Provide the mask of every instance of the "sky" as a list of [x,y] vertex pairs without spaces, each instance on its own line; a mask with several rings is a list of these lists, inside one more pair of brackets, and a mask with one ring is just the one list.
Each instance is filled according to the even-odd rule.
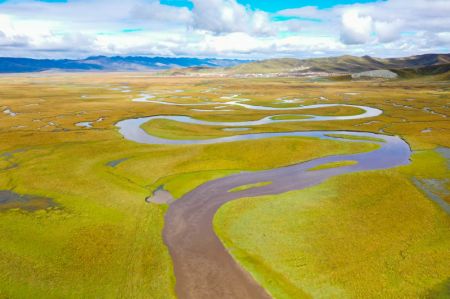
[[386,57],[396,57],[430,53],[450,53],[450,0],[245,0],[128,0],[0,0],[0,56],[42,58],[83,58],[96,55],[128,55],[186,57],[205,57],[255,59],[286,57],[302,58],[347,55]]

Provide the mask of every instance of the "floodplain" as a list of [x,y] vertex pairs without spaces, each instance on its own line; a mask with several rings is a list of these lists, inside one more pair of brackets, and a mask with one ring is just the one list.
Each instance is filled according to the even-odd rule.
[[[183,266],[196,278],[195,267],[186,268],[176,247],[176,232],[166,233],[183,200],[210,200],[207,186],[224,187],[213,190],[224,200],[203,227],[209,229],[230,259],[223,262],[236,264],[260,289],[249,294],[259,294],[260,290],[273,298],[445,298],[450,295],[450,170],[450,90],[448,82],[425,80],[359,81],[321,81],[293,78],[254,79],[157,77],[124,73],[42,74],[0,76],[0,275],[0,298],[173,298],[193,295],[202,299],[213,293],[191,293],[190,284],[183,277]],[[295,177],[277,183],[277,177],[266,177],[293,166],[321,161],[329,161],[306,168],[309,176],[331,175],[313,185],[295,187]],[[372,161],[367,168],[346,156],[366,157],[399,143],[409,154],[385,163],[391,167],[379,168],[383,161]],[[124,135],[119,123],[144,118],[157,117],[141,124],[131,132],[152,136],[154,143],[140,142],[137,135]],[[162,190],[171,194],[171,202],[145,200]],[[246,181],[247,174],[264,178],[258,181]],[[209,271],[226,272],[226,268],[208,267]],[[290,188],[273,189],[289,180]],[[197,210],[189,206],[193,219]]]

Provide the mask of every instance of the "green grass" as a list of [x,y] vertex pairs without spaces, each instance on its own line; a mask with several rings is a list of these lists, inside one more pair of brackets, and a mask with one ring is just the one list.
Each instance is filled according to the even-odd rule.
[[[445,296],[450,275],[450,217],[422,193],[398,170],[388,170],[353,174],[335,177],[317,186],[276,196],[267,196],[243,199],[231,202],[222,207],[216,215],[214,221],[215,230],[237,261],[248,271],[276,298],[381,298],[418,298],[425,297],[434,292]],[[421,162],[416,159],[411,168],[421,168]]]
[[357,161],[349,160],[345,161],[341,161],[333,162],[322,164],[312,168],[308,169],[308,171],[314,171],[327,169],[334,168],[349,166],[354,165],[358,163]]
[[181,197],[188,192],[194,189],[200,185],[208,181],[223,177],[236,173],[238,171],[228,170],[224,170],[220,171],[203,171],[183,173],[161,178],[160,180],[153,184],[151,188],[157,189],[159,186],[163,185],[165,190],[170,192],[177,199]]
[[368,141],[381,142],[385,142],[383,139],[379,138],[364,136],[359,136],[344,134],[326,134],[326,136],[336,138],[346,139],[351,140],[357,140]]
[[271,118],[274,120],[298,120],[311,118],[312,117],[301,115],[278,115]]
[[218,126],[207,126],[191,124],[187,124],[171,120],[162,119],[158,119],[146,123],[141,126],[144,130],[154,136],[162,138],[171,139],[185,139],[189,140],[196,139],[208,139],[227,136],[231,136],[241,132],[227,132],[222,129],[226,127]]
[[[184,147],[139,145],[113,137],[111,140],[70,142],[51,145],[34,146],[25,152],[16,154],[14,160],[20,165],[0,178],[0,185],[3,190],[13,188],[17,193],[48,197],[54,199],[61,208],[30,213],[17,210],[0,213],[0,241],[2,245],[0,252],[0,272],[4,278],[0,283],[0,288],[6,297],[63,298],[77,298],[86,296],[103,297],[119,297],[123,295],[139,298],[148,298],[148,293],[157,298],[173,296],[174,279],[169,256],[161,235],[165,211],[164,207],[146,204],[144,200],[156,187],[162,184],[177,198],[206,181],[233,173],[240,169],[254,169],[269,168],[290,164],[295,160],[306,160],[321,154],[371,149],[340,142],[298,138],[288,138],[261,140],[250,144],[245,142],[213,145]],[[107,162],[123,157],[131,157],[114,168],[106,166]],[[244,152],[240,149],[245,143],[249,152]]]
[[8,175],[10,181],[2,182],[2,189],[14,188],[17,193],[30,194],[51,198],[58,203],[59,208],[28,212],[12,210],[0,214],[1,231],[0,272],[3,278],[0,283],[1,294],[11,298],[42,298],[119,297],[124,295],[139,298],[147,298],[150,293],[157,298],[161,295],[173,297],[173,288],[174,282],[169,255],[162,241],[161,233],[165,208],[146,205],[143,199],[148,194],[146,188],[117,177],[109,172],[103,161],[109,154],[99,155],[95,152],[106,153],[113,144],[117,150],[126,150],[118,144],[108,142],[80,143],[62,144],[56,147],[46,146],[32,149],[17,156],[20,167],[10,171]]
[[[448,171],[441,156],[430,149],[440,146],[449,146],[449,123],[440,116],[427,113],[421,109],[427,107],[447,115],[448,91],[442,85],[429,82],[366,83],[362,82],[311,83],[295,79],[276,78],[272,79],[132,78],[125,74],[47,74],[43,76],[5,76],[0,79],[2,104],[19,113],[15,118],[1,114],[0,131],[0,189],[54,200],[57,206],[32,212],[20,208],[0,211],[0,298],[173,298],[175,280],[170,257],[161,235],[167,206],[147,205],[144,199],[161,185],[178,198],[205,182],[244,170],[259,170],[275,168],[330,155],[364,152],[376,149],[376,144],[288,137],[210,145],[179,146],[143,145],[124,140],[113,125],[121,119],[152,115],[189,115],[200,118],[231,121],[259,119],[272,113],[237,108],[232,112],[209,115],[192,112],[190,108],[131,102],[141,91],[158,92],[170,101],[199,102],[238,93],[259,105],[272,106],[274,99],[286,96],[305,99],[304,105],[315,104],[320,96],[326,96],[331,102],[373,106],[384,110],[384,115],[371,119],[377,123],[363,124],[369,120],[352,120],[340,122],[293,122],[253,127],[251,133],[309,130],[356,130],[376,132],[383,129],[390,134],[401,135],[416,151],[413,165],[399,168],[397,172],[380,172],[344,177],[314,191],[304,191],[260,201],[272,209],[263,206],[245,220],[239,212],[234,223],[224,222],[223,230],[235,245],[234,255],[240,253],[251,273],[272,273],[261,277],[271,291],[295,298],[311,293],[346,294],[362,297],[366,286],[370,291],[377,288],[389,292],[395,287],[404,294],[413,294],[414,290],[429,288],[429,293],[445,292],[444,262],[437,262],[448,239],[442,228],[443,216],[430,208],[428,199],[409,184],[410,178],[447,180]],[[238,134],[242,132],[224,132],[221,127],[208,127],[158,121],[151,126],[152,133],[168,138],[209,138]],[[304,110],[304,112],[321,115],[343,115],[360,113],[359,109],[341,108]],[[401,237],[405,245],[407,264],[383,260],[385,256],[398,257]],[[94,129],[80,129],[73,124],[83,121],[94,121],[101,117],[105,120],[94,124]],[[129,95],[109,89],[125,82],[134,90]],[[183,89],[192,99],[170,98],[174,89]],[[417,287],[404,285],[397,274],[403,270]],[[418,110],[402,109],[387,103],[386,97],[395,103],[411,105]],[[324,209],[298,213],[305,203],[312,208],[320,203]],[[129,158],[113,168],[106,165],[109,161]],[[387,283],[374,273],[378,271],[396,283]],[[304,266],[300,257],[316,261],[315,265]],[[356,91],[362,95],[346,99],[345,93]],[[286,252],[278,257],[272,245],[280,250],[286,245]],[[252,244],[260,245],[260,255],[254,255]],[[215,94],[202,93],[211,87],[219,87]],[[261,224],[252,222],[261,211]],[[420,132],[429,127],[434,128],[428,135]],[[236,232],[244,232],[248,235],[236,239]],[[298,273],[315,276],[311,278],[297,277]],[[381,260],[392,270],[384,272]],[[369,278],[359,277],[357,273],[369,273]],[[393,184],[395,193],[384,192]],[[358,285],[351,276],[363,279]],[[277,230],[284,225],[292,231]],[[241,221],[249,223],[245,232]],[[80,94],[88,94],[88,99],[81,99]],[[302,219],[310,225],[301,227]],[[311,231],[305,238],[303,229]],[[248,199],[236,203],[249,204]],[[374,250],[368,252],[363,243]],[[343,272],[333,272],[338,266]],[[335,257],[336,264],[329,260]]]
[[[0,156],[0,168],[5,169],[0,177],[0,190],[13,190],[17,193],[50,198],[58,204],[57,208],[28,212],[18,208],[0,212],[0,297],[17,298],[68,298],[95,297],[174,298],[174,277],[171,260],[162,238],[162,231],[166,207],[146,204],[144,199],[161,184],[177,198],[204,182],[244,170],[266,169],[283,166],[325,155],[373,150],[375,146],[305,138],[281,138],[211,145],[183,146],[142,145],[124,140],[117,132],[114,123],[121,119],[148,114],[148,105],[130,102],[134,95],[120,94],[97,87],[104,80],[112,84],[123,79],[114,75],[80,77],[69,75],[71,84],[62,84],[59,77],[41,78],[19,78],[14,84],[2,80],[0,93],[9,107],[21,113],[17,117],[6,118],[0,124],[0,149],[2,153],[24,149],[11,155]],[[159,106],[153,105],[152,114],[163,114],[190,113],[187,108]],[[95,120],[105,116],[104,122],[95,123],[93,130],[79,129],[73,125],[80,121]],[[168,89],[175,88],[171,82],[167,88],[164,80],[155,80],[154,88]],[[129,158],[113,168],[107,166],[108,161]],[[134,88],[141,90],[149,83],[137,81]],[[90,94],[93,99],[83,100],[78,96],[83,93]],[[58,127],[45,127],[48,122],[56,122]],[[27,125],[23,130],[10,129],[18,125]]]
[[258,182],[260,183],[248,184],[244,185],[228,190],[228,192],[235,192],[242,191],[254,188],[266,186],[272,184],[272,182]]

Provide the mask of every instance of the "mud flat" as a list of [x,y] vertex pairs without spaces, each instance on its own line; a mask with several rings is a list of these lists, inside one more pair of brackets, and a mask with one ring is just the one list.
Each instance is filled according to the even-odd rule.
[[175,199],[170,192],[166,191],[162,186],[155,191],[154,191],[152,195],[146,198],[146,202],[150,203],[159,204],[170,204],[175,201]]
[[48,198],[30,195],[25,195],[19,194],[9,190],[0,190],[0,212],[12,209],[21,209],[30,212],[34,211],[48,208],[53,207],[57,207],[57,205],[52,199]]

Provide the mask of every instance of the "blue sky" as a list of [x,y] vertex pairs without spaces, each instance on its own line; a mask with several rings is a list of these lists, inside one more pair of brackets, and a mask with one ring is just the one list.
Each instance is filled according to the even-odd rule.
[[450,0],[320,0],[316,1],[308,0],[144,0],[45,0],[0,0],[0,56],[21,56],[43,58],[77,58],[92,55],[143,55],[244,58],[248,59],[278,57],[317,57],[343,55],[404,56],[415,54],[450,52]]

